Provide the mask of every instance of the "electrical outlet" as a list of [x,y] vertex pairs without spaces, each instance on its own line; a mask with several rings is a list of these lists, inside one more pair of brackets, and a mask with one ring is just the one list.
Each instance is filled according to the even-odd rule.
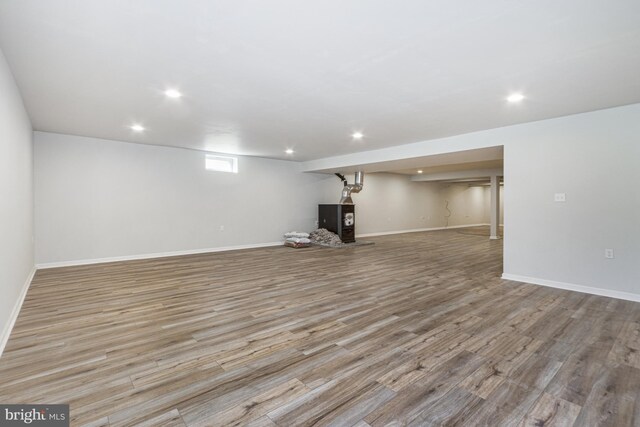
[[554,201],[557,202],[565,202],[566,200],[566,193],[555,193],[554,197]]
[[613,259],[614,257],[614,250],[609,248],[605,249],[605,258],[609,259]]
[[219,230],[219,231],[223,231],[225,230],[225,226],[224,225],[220,225]]

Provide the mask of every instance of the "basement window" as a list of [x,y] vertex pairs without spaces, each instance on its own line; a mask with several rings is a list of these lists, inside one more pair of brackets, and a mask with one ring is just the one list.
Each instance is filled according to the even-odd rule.
[[234,173],[238,173],[238,161],[237,157],[224,156],[212,155],[206,155],[205,164],[206,170],[213,171]]

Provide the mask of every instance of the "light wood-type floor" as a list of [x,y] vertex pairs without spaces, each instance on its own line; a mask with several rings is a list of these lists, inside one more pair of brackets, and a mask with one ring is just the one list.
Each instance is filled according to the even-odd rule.
[[416,233],[373,238],[375,245],[344,249],[280,247],[38,271],[0,364],[0,403],[70,403],[73,425],[248,425],[252,426],[371,425],[551,426],[640,426],[640,304],[501,280],[502,241],[489,241],[486,229]]

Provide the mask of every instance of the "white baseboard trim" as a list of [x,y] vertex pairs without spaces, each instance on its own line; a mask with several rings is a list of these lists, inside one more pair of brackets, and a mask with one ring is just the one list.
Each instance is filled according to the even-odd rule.
[[620,291],[593,287],[549,280],[518,275],[506,273],[502,273],[502,279],[515,281],[561,289],[596,295],[619,299],[632,301],[636,302],[640,302],[640,294],[637,294]]
[[[278,246],[282,245],[283,241],[241,245],[212,248],[154,253],[102,258],[40,263],[36,265],[36,269],[44,269],[75,266],[137,260],[187,255],[239,250]],[[485,223],[474,224],[444,227],[426,228],[393,231],[361,234],[356,235],[356,237],[368,237],[388,235],[418,232],[463,228],[490,225]]]
[[36,265],[37,269],[45,269],[63,267],[87,265],[124,261],[138,260],[188,255],[210,253],[228,251],[268,247],[283,245],[282,241],[273,242],[232,246],[200,249],[144,254],[104,258],[64,261],[59,262],[41,263]]
[[18,298],[14,306],[7,323],[4,328],[0,337],[0,357],[2,356],[3,352],[8,341],[11,333],[19,314],[28,290],[35,274],[37,270],[35,265],[24,283]]
[[451,229],[464,228],[482,226],[486,226],[490,224],[482,223],[480,224],[474,224],[443,227],[424,228],[414,229],[401,230],[382,232],[371,233],[359,234],[356,235],[357,238],[362,237],[369,237],[389,235],[411,233],[418,232],[433,231]]

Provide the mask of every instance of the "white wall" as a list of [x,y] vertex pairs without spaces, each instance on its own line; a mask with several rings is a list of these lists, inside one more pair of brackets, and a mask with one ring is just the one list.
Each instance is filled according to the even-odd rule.
[[38,264],[129,256],[266,243],[280,241],[283,233],[292,229],[313,229],[317,214],[317,189],[324,181],[336,179],[326,175],[299,173],[299,163],[248,157],[239,157],[239,174],[234,174],[208,171],[204,169],[205,152],[167,147],[136,144],[57,134],[35,132],[36,259]]
[[473,224],[486,224],[490,222],[489,211],[485,208],[487,204],[486,199],[491,195],[486,193],[484,188],[475,186],[471,187],[465,184],[442,184],[442,195],[444,202],[449,201],[448,208],[451,213],[448,219],[447,226],[459,226]]
[[[573,116],[526,125],[522,132],[505,146],[505,251],[504,270],[507,276],[520,276],[542,282],[547,281],[597,288],[612,296],[640,298],[640,191],[637,186],[640,182],[640,104]],[[604,248],[614,248],[616,259],[604,259]],[[566,203],[554,202],[554,193],[566,193]],[[619,292],[636,295],[617,294]]]
[[[342,184],[334,175],[301,173],[297,163],[240,156],[238,175],[204,170],[205,152],[40,132],[35,132],[36,258],[38,265],[230,247],[277,242],[287,230],[314,230],[318,203],[335,203],[339,200]],[[411,182],[408,176],[392,174],[371,174],[366,176],[364,191],[354,195],[358,213],[357,233],[362,234],[440,227],[445,226],[445,199],[450,197],[453,214],[449,223],[455,225],[486,222],[482,193],[464,186],[443,186],[437,183]]]
[[[356,207],[357,235],[443,227],[447,226],[445,205],[448,199],[451,212],[448,225],[453,226],[488,223],[488,214],[485,210],[484,189],[470,186],[411,181],[409,176],[389,173],[365,174],[363,191],[352,195]],[[321,203],[335,203],[339,202],[342,185],[338,178],[333,178],[333,181],[327,181],[321,192]],[[353,182],[353,175],[348,175],[349,182]]]
[[15,307],[21,300],[34,268],[33,241],[33,184],[32,129],[19,92],[2,52],[0,52],[0,335],[0,354],[9,335]]

